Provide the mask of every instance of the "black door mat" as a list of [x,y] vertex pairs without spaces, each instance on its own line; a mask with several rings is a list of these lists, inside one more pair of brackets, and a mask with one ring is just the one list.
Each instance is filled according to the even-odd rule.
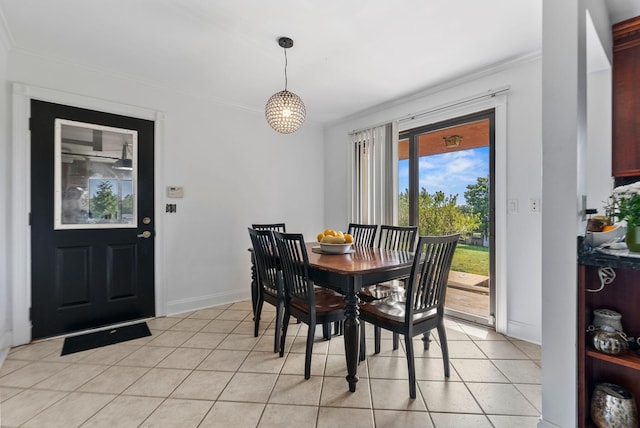
[[61,354],[61,356],[73,353],[110,345],[152,335],[145,321],[144,322],[125,326],[65,338]]

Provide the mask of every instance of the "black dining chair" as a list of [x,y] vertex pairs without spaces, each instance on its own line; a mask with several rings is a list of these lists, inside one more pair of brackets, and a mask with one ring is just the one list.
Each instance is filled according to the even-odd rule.
[[[286,232],[286,228],[285,223],[257,223],[259,224],[254,223],[251,227],[257,230],[269,230],[273,231]],[[259,295],[258,295],[257,291],[254,286],[252,289],[252,301],[254,309],[254,322],[255,320],[255,314],[256,314],[255,310],[258,304]]]
[[276,242],[283,272],[285,296],[285,307],[280,349],[280,357],[284,354],[286,335],[290,317],[294,316],[300,321],[308,325],[305,358],[305,379],[310,379],[311,361],[316,325],[323,324],[323,336],[327,339],[324,327],[333,322],[337,322],[345,318],[344,310],[345,306],[343,296],[335,291],[322,287],[315,286],[309,275],[309,261],[303,234],[289,234],[277,232],[273,232]]
[[444,323],[444,312],[447,282],[453,256],[460,234],[443,236],[423,236],[419,238],[410,275],[406,283],[405,294],[396,293],[384,299],[376,300],[360,305],[361,334],[363,338],[365,333],[364,322],[372,323],[376,328],[382,328],[404,336],[409,375],[409,390],[411,398],[416,398],[416,381],[414,355],[412,337],[419,335],[428,335],[433,328],[437,329],[441,345],[445,377],[449,377],[450,373],[447,338]]
[[286,228],[285,223],[272,223],[270,224],[252,224],[252,228],[258,230],[268,230],[282,232],[286,232]]
[[[381,225],[377,247],[383,249],[395,250],[414,251],[418,227],[416,226],[397,226]],[[386,297],[392,293],[402,291],[403,289],[402,281],[400,280],[364,287],[359,294],[360,298],[365,301],[369,301]]]
[[276,321],[274,343],[274,353],[278,352],[280,343],[280,336],[282,329],[282,322],[284,315],[284,309],[285,299],[283,275],[279,263],[276,244],[273,235],[272,230],[267,229],[263,230],[258,230],[249,228],[249,234],[251,239],[253,250],[254,265],[256,269],[256,280],[258,284],[257,290],[258,292],[254,315],[254,336],[257,337],[259,333],[259,327],[262,309],[264,302],[272,304],[276,309]]
[[360,224],[354,223],[349,223],[347,233],[353,236],[353,244],[356,246],[365,246],[372,247],[374,246],[377,233],[377,225]]
[[381,225],[380,230],[378,244],[378,248],[409,251],[414,251],[418,227],[416,226],[401,226]]
[[[418,227],[416,226],[403,226],[381,225],[377,248],[393,250],[414,251]],[[366,302],[385,298],[397,293],[404,293],[404,279],[400,279],[378,284],[362,288],[358,294],[361,300]],[[374,328],[374,339],[376,352],[380,351],[381,332],[380,328]],[[393,350],[398,349],[399,343],[399,335],[393,334]],[[364,343],[361,350],[361,359],[364,359]],[[363,343],[363,338],[360,342]]]

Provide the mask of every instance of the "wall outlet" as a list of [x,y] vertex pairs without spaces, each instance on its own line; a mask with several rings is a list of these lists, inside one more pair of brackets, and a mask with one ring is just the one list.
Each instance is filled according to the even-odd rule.
[[529,211],[532,212],[539,212],[540,210],[540,199],[535,198],[531,198],[529,202]]

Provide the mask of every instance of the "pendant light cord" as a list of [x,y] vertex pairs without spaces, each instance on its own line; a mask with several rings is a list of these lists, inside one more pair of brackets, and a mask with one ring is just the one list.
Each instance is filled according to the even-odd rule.
[[285,92],[287,89],[287,85],[288,81],[287,76],[287,67],[288,63],[287,59],[286,48],[283,48],[284,52],[285,60],[285,66],[284,70],[285,80]]

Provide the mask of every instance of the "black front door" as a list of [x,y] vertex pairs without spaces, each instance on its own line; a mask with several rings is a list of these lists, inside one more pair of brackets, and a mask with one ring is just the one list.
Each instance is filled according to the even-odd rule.
[[155,307],[154,300],[154,123],[150,121],[45,102],[32,99],[31,106],[31,242],[32,282],[31,304],[32,338],[37,339],[110,324],[153,316]]

